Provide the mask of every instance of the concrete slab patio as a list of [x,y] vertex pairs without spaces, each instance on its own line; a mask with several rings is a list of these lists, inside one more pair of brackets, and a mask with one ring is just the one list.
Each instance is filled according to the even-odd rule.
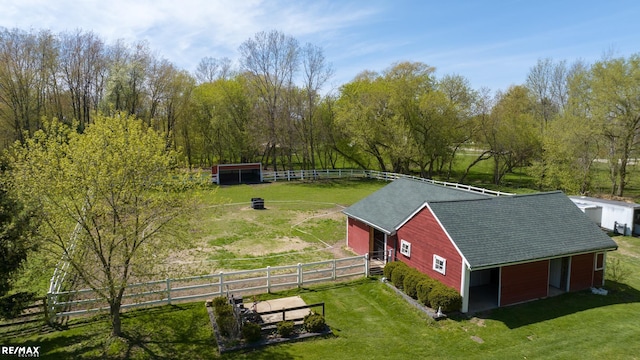
[[[256,304],[256,311],[259,313],[274,311],[303,306],[307,305],[301,297],[297,296],[290,297],[270,300],[265,301],[261,301]],[[311,309],[301,309],[297,310],[293,310],[264,315],[260,315],[264,323],[275,323],[283,320],[283,315],[285,320],[298,319],[302,318],[311,312]],[[245,307],[251,308],[252,304],[245,304]]]

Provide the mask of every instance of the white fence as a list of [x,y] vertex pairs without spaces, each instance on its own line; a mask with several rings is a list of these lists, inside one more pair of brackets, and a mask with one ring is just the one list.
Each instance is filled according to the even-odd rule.
[[[150,306],[155,306],[211,298],[227,294],[248,295],[293,288],[320,282],[326,282],[369,275],[369,259],[367,255],[288,266],[268,267],[260,269],[213,274],[186,278],[160,280],[128,285],[123,296],[122,309]],[[108,304],[91,289],[69,291],[51,292],[47,294],[48,313],[51,321],[61,317],[86,314],[108,309]]]
[[307,180],[332,179],[339,178],[367,178],[388,181],[392,181],[401,178],[411,179],[447,187],[451,187],[467,191],[481,193],[495,196],[508,195],[514,194],[456,183],[427,179],[415,176],[395,173],[370,170],[344,169],[326,169],[324,170],[303,170],[267,171],[263,171],[263,181],[270,181],[274,182],[278,181]]

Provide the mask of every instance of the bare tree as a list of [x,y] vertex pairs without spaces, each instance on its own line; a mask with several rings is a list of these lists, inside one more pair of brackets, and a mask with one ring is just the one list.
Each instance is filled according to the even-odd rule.
[[549,58],[539,59],[535,66],[531,68],[527,77],[526,86],[536,99],[536,116],[541,120],[541,127],[543,127],[556,116],[566,109],[568,98],[568,85],[567,81],[569,72],[566,65],[566,61],[555,62]]
[[209,57],[204,57],[199,63],[196,70],[195,75],[198,84],[209,82],[213,82],[219,79],[229,79],[232,74],[232,69],[231,60],[225,57],[220,59]]
[[24,142],[24,133],[31,134],[39,127],[40,117],[46,113],[50,100],[51,94],[48,85],[54,78],[56,49],[54,38],[47,30],[36,33],[32,32],[28,33],[17,29],[11,30],[0,30],[0,117],[10,125],[14,133],[14,138]]
[[306,115],[303,124],[303,135],[310,158],[311,169],[315,169],[316,164],[315,157],[316,152],[315,145],[316,134],[315,133],[315,111],[321,97],[319,93],[326,82],[335,73],[333,68],[325,59],[322,48],[308,43],[302,49],[302,63],[304,71],[303,76],[303,84],[306,96]]
[[74,33],[61,33],[60,56],[60,66],[61,79],[69,94],[73,118],[79,122],[79,130],[82,131],[90,122],[91,114],[97,110],[98,102],[104,92],[104,77],[106,69],[105,47],[102,41],[94,34],[78,31]]
[[247,73],[251,87],[259,100],[257,104],[258,110],[264,118],[266,124],[265,135],[265,152],[266,162],[271,157],[273,169],[277,171],[277,156],[276,151],[278,144],[278,132],[279,120],[288,115],[283,112],[283,101],[286,91],[292,85],[294,75],[299,67],[299,46],[297,40],[278,31],[273,30],[269,32],[259,32],[254,37],[247,40],[240,46],[241,62],[242,70]]

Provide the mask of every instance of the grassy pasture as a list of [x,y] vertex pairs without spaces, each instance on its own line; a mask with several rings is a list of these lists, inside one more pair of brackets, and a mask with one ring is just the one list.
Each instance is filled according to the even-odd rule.
[[[200,209],[190,222],[189,236],[182,250],[174,253],[169,261],[176,271],[196,273],[209,273],[213,271],[250,269],[325,260],[340,256],[350,256],[343,249],[345,245],[345,218],[341,210],[385,185],[385,182],[360,179],[312,182],[278,182],[266,184],[229,186],[219,187],[215,193],[206,192],[201,197]],[[250,198],[259,197],[265,200],[265,210],[251,209]]]
[[[386,182],[362,179],[344,180],[305,182],[278,182],[255,185],[221,186],[206,190],[199,190],[195,195],[199,202],[198,209],[183,225],[179,241],[169,238],[165,250],[169,253],[168,259],[157,264],[157,274],[149,276],[154,279],[185,277],[224,271],[251,269],[317,261],[352,255],[344,250],[345,228],[345,219],[340,210],[384,186]],[[33,254],[15,285],[17,290],[35,292],[41,296],[45,295],[55,266],[59,259],[50,252],[42,251]],[[254,197],[265,198],[266,210],[252,210],[249,201]]]

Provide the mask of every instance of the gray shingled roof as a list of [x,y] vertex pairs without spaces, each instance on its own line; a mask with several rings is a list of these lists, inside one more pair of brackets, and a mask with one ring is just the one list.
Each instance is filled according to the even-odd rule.
[[470,265],[471,269],[554,257],[617,248],[617,244],[610,238],[594,223],[562,192],[551,192],[524,195],[506,196],[477,201],[454,201],[429,203],[430,207],[441,222]]
[[398,226],[426,202],[448,200],[479,199],[490,198],[486,195],[437,185],[422,181],[402,178],[396,180],[362,200],[342,211],[347,215],[369,224],[388,234],[393,234]]
[[617,249],[617,244],[610,238],[562,192],[556,192],[494,197],[439,186],[413,180],[399,179],[343,211],[347,214],[391,234],[406,220],[427,202],[469,264],[472,270],[506,264],[531,261],[587,252]]

